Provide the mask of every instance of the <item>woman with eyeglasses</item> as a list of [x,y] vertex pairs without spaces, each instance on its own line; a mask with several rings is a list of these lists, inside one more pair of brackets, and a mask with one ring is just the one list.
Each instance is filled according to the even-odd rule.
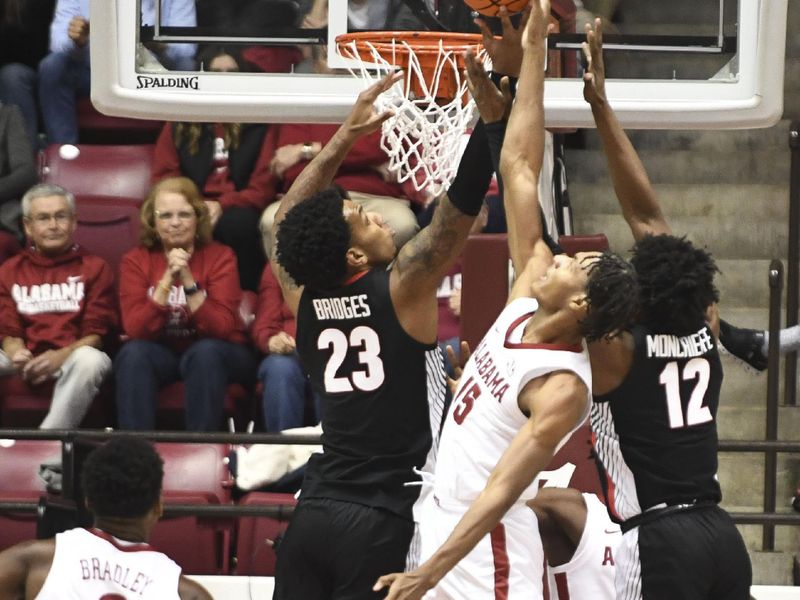
[[187,178],[177,177],[162,180],[152,188],[141,208],[141,245],[123,256],[120,271],[120,304],[124,333],[130,338],[121,349],[115,362],[118,422],[121,429],[154,430],[159,389],[177,380],[185,382],[185,424],[187,430],[208,431],[218,430],[222,422],[225,388],[230,383],[251,384],[256,362],[247,344],[245,328],[239,313],[241,296],[235,255],[230,248],[212,240],[208,210],[195,184]]

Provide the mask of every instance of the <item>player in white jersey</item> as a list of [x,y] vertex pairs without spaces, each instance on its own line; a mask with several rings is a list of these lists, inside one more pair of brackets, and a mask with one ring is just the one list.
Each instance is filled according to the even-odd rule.
[[211,596],[202,586],[182,576],[180,567],[164,554],[156,551],[146,543],[150,532],[162,513],[161,490],[163,475],[163,462],[151,444],[143,440],[131,438],[116,438],[90,453],[84,464],[81,480],[88,508],[94,513],[95,527],[89,530],[77,528],[56,535],[55,539],[26,542],[14,546],[0,553],[0,598],[22,598],[40,600],[85,600],[134,598],[145,600],[211,600]]
[[[600,339],[624,329],[635,315],[635,273],[625,261],[611,254],[553,255],[543,240],[537,193],[544,146],[543,87],[549,0],[533,1],[523,40],[524,50],[516,99],[509,121],[501,159],[512,261],[518,275],[505,309],[467,362],[444,424],[434,475],[433,490],[421,511],[420,527],[424,564],[410,573],[385,575],[378,580],[375,589],[391,586],[386,600],[440,599],[526,599],[541,596],[543,556],[534,513],[524,503],[536,496],[538,474],[588,414],[591,401],[591,373],[584,339]],[[468,58],[469,77],[475,98],[499,95],[476,60]],[[531,260],[517,260],[532,244]]]
[[620,527],[611,521],[605,506],[596,495],[568,488],[543,488],[529,505],[536,514],[546,560],[549,600],[612,600],[616,599],[615,584],[615,563],[614,554],[622,535]]

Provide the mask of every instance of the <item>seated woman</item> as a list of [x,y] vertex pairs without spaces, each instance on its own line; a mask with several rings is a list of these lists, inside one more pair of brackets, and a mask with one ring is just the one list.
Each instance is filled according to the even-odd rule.
[[251,384],[254,377],[255,359],[247,344],[247,336],[239,311],[242,293],[238,281],[235,256],[230,248],[211,240],[211,225],[207,208],[197,188],[188,178],[167,178],[154,186],[141,207],[141,245],[123,256],[120,271],[120,304],[124,333],[131,339],[123,345],[115,360],[117,412],[120,429],[154,429],[158,390],[177,379],[185,382],[185,418],[187,430],[210,431],[220,428],[226,386],[230,383]]
[[[266,145],[268,126],[263,124],[218,123],[168,123],[164,127],[156,143],[153,167],[153,183],[167,177],[185,176],[192,180],[201,191],[209,212],[214,238],[233,249],[238,261],[240,284],[244,289],[256,291],[265,262],[258,229],[261,212],[274,199],[276,182],[269,169],[270,150]],[[219,46],[210,46],[200,53],[198,60],[201,70],[215,72],[233,72],[244,70],[245,65],[237,51]]]

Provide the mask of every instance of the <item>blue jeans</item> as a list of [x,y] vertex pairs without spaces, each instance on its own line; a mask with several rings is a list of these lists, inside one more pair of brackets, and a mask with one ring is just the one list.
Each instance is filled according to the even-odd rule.
[[39,64],[38,70],[39,80],[39,96],[45,130],[48,138],[48,143],[78,143],[78,127],[76,109],[76,97],[81,96],[88,96],[90,92],[90,66],[88,60],[66,53],[49,53]]
[[0,67],[0,102],[17,106],[22,114],[31,144],[32,151],[38,151],[38,113],[36,96],[37,76],[35,69],[20,63],[10,63]]
[[246,346],[223,340],[207,338],[197,341],[180,355],[160,343],[144,340],[131,340],[124,344],[115,359],[116,400],[119,428],[131,430],[150,430],[155,429],[158,389],[178,380],[183,380],[185,387],[185,417],[186,429],[190,431],[217,431],[222,423],[224,400],[227,384],[236,383],[248,386],[252,383],[255,361],[251,352]]
[[[270,354],[264,358],[258,370],[258,378],[263,387],[262,398],[262,412],[267,432],[279,432],[289,428],[301,427],[305,424],[304,413],[307,395],[312,393],[309,382],[296,353],[286,355]],[[317,402],[317,417],[319,417],[319,407]]]

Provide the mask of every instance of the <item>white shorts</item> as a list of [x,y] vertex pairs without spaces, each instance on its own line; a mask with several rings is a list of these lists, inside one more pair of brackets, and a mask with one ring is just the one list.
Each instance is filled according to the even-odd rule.
[[557,567],[547,567],[550,600],[586,599],[599,600],[612,600],[616,599],[615,586],[615,554],[622,538],[621,528],[610,520],[605,506],[594,494],[584,492],[583,497],[587,507],[587,518],[581,539],[570,561]]
[[[510,600],[526,600],[543,597],[543,551],[535,515],[526,505],[520,504],[512,507],[494,530],[483,538],[467,556],[463,559],[425,596],[425,600],[494,600],[501,597]],[[468,504],[451,501],[444,506],[431,494],[421,511],[422,519],[420,524],[422,560],[427,560],[444,542],[469,508]]]

